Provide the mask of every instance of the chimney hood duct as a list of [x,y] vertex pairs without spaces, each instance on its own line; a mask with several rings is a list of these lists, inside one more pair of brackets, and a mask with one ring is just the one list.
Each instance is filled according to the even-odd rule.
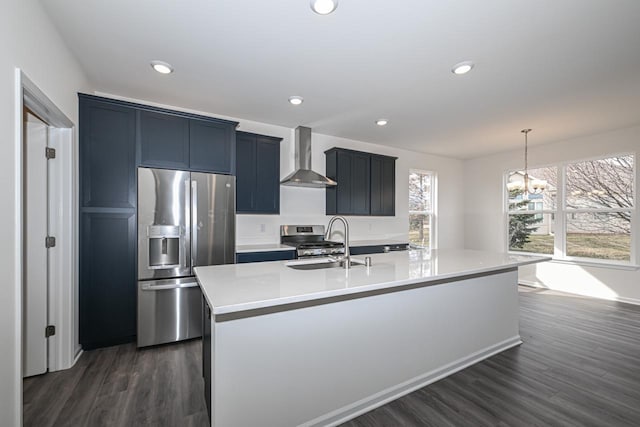
[[281,181],[281,185],[315,188],[323,188],[337,186],[336,182],[318,173],[311,170],[311,128],[299,126],[295,130],[295,170]]

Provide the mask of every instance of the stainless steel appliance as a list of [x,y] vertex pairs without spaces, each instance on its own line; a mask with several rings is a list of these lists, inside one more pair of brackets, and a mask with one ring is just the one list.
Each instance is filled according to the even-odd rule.
[[325,227],[322,225],[281,225],[281,243],[295,247],[298,258],[305,258],[335,255],[344,255],[345,251],[344,243],[325,240]]
[[137,342],[139,347],[176,341],[197,337],[202,334],[201,293],[194,276],[193,267],[199,266],[234,263],[235,255],[235,177],[222,175],[158,169],[138,168],[138,303]]
[[281,180],[281,185],[294,186],[312,188],[323,188],[336,186],[338,184],[331,179],[312,170],[311,169],[311,139],[312,131],[309,127],[298,126],[295,130],[295,144],[294,148],[295,152],[295,170],[290,174]]

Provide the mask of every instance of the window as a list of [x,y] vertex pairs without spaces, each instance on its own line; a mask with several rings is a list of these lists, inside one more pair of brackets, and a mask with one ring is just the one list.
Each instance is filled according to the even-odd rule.
[[434,213],[434,183],[435,179],[434,174],[430,172],[411,170],[409,176],[409,243],[413,246],[428,248],[433,247]]
[[546,254],[551,254],[560,259],[585,259],[625,262],[632,262],[631,240],[634,214],[634,155],[620,155],[585,161],[578,161],[529,171],[530,180],[546,181],[546,189],[540,194],[523,194],[524,175],[522,171],[512,171],[507,173],[507,199],[509,250]]
[[507,183],[507,196],[509,224],[509,250],[548,254],[554,254],[555,222],[554,212],[556,208],[557,186],[557,167],[552,167],[528,170],[530,182],[539,181],[546,181],[546,187],[542,194],[524,194],[524,171],[513,171],[508,174]]

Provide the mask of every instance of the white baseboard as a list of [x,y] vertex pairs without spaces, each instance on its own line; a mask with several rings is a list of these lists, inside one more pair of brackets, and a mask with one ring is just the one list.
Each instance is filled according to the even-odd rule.
[[72,365],[68,368],[74,367],[77,362],[80,358],[82,356],[83,352],[82,347],[77,353],[74,359]]
[[339,425],[345,422],[423,387],[455,373],[494,355],[523,343],[519,335],[518,335],[499,343],[452,362],[437,369],[419,376],[370,396],[354,403],[311,420],[300,425],[305,427],[326,426],[331,427]]
[[573,292],[569,292],[561,289],[554,289],[544,285],[538,282],[525,280],[519,280],[519,284],[530,287],[552,290],[569,294],[582,296],[591,298],[604,300],[609,301],[613,301],[631,304],[640,305],[640,299],[629,298],[617,296],[604,298],[605,297],[598,297],[590,295],[585,294],[581,294]]

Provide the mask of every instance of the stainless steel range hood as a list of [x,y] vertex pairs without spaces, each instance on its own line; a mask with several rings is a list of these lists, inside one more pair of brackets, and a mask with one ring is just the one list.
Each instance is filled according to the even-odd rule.
[[281,181],[281,185],[315,188],[324,188],[337,185],[336,182],[318,173],[311,170],[311,128],[299,126],[295,129],[295,170]]

